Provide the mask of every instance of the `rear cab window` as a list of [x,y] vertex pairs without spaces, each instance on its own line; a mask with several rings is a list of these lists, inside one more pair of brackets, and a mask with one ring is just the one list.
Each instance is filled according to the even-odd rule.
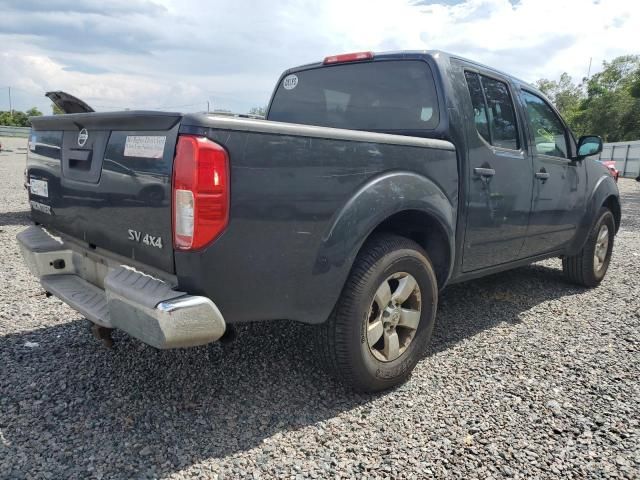
[[370,62],[347,63],[304,70],[285,76],[280,82],[274,95],[268,115],[268,120],[348,129],[394,133],[398,132],[433,130],[439,125],[440,115],[433,75],[428,63],[420,60],[381,60]]

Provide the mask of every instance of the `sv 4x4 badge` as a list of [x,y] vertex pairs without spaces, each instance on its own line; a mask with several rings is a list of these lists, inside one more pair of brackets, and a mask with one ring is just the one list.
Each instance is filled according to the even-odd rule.
[[161,249],[163,248],[162,243],[162,238],[159,236],[154,236],[140,232],[135,230],[129,229],[128,232],[128,236],[129,240],[134,241],[138,243],[142,243],[148,246],[155,247]]

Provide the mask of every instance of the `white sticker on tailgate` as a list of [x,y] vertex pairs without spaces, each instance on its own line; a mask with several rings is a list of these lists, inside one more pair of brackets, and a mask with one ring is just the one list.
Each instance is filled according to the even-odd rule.
[[41,180],[30,178],[29,182],[30,186],[30,193],[38,196],[48,198],[48,182],[45,180]]
[[156,158],[162,158],[166,140],[166,136],[127,136],[126,139],[124,151],[124,156],[129,157]]

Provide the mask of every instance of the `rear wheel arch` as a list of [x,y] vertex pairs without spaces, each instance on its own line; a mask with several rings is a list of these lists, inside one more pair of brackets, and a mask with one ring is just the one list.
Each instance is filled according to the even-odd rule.
[[[323,273],[334,267],[338,267],[345,279],[358,253],[367,239],[377,229],[386,228],[400,216],[412,215],[417,216],[422,214],[421,220],[427,220],[428,225],[433,225],[448,241],[452,248],[457,213],[456,206],[439,186],[427,177],[412,172],[402,171],[388,172],[371,179],[352,196],[335,215],[322,239],[318,251],[313,273]],[[450,192],[449,196],[456,198],[458,192]],[[402,230],[398,225],[394,225],[396,233]],[[407,214],[406,211],[415,211],[415,214]]]
[[319,292],[316,298],[322,297],[323,306],[319,311],[317,320],[308,323],[322,323],[330,314],[325,308],[334,307],[354,266],[357,256],[374,233],[387,232],[413,240],[433,256],[432,261],[437,264],[437,283],[439,288],[445,285],[451,273],[452,256],[454,255],[455,227],[457,213],[455,201],[457,194],[456,190],[445,193],[441,187],[432,180],[415,172],[401,171],[391,171],[372,178],[350,197],[334,215],[321,239],[312,268],[312,278],[315,282],[312,288],[317,288]]
[[434,268],[439,288],[443,288],[447,281],[452,270],[453,247],[446,229],[436,217],[426,212],[419,210],[411,209],[397,212],[391,215],[378,224],[370,233],[362,244],[361,249],[366,245],[368,239],[383,233],[392,234],[412,240],[422,247],[430,258]]

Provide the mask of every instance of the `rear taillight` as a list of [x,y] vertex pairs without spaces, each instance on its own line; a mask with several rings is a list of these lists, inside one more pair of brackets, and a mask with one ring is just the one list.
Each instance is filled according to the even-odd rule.
[[174,248],[181,250],[194,250],[204,247],[222,233],[228,224],[229,210],[229,162],[227,153],[223,147],[205,138],[189,135],[181,135],[178,139],[175,157],[172,186],[173,210],[173,238]]
[[359,52],[343,54],[325,57],[323,63],[326,64],[342,63],[349,62],[367,60],[371,60],[374,56],[373,52],[368,51],[366,52]]

